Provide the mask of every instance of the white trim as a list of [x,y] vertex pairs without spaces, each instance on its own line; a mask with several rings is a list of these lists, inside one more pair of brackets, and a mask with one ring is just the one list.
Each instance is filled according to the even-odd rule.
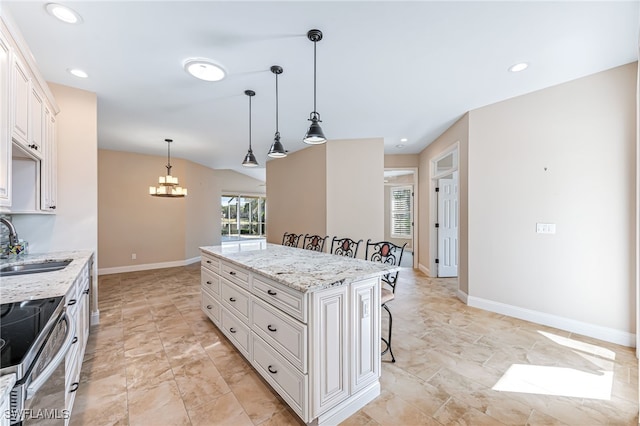
[[90,324],[91,326],[100,324],[99,323],[99,320],[100,314],[99,310],[96,311],[91,313]]
[[380,395],[381,389],[379,381],[376,381],[365,388],[352,397],[321,414],[311,422],[311,425],[317,426],[328,425],[336,425],[344,421],[363,407]]
[[418,269],[422,272],[429,277],[432,277],[429,269],[422,264],[420,263],[418,263]]
[[174,261],[168,262],[156,263],[133,265],[118,267],[106,268],[98,269],[98,275],[106,275],[120,273],[132,272],[148,270],[167,268],[185,266],[198,262],[201,260],[200,256],[189,259],[187,259],[180,261]]
[[468,306],[474,307],[539,324],[564,330],[605,341],[630,347],[635,347],[636,335],[628,332],[601,326],[554,315],[493,301],[472,296],[468,296]]
[[468,300],[469,296],[465,293],[462,291],[458,289],[456,293],[457,298],[465,304],[468,304]]

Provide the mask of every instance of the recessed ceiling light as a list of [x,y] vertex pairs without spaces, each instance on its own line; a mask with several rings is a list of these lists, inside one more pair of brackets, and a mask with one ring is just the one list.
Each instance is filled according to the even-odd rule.
[[68,72],[73,75],[80,78],[88,78],[88,74],[84,71],[80,69],[68,69]]
[[396,148],[400,148],[399,149],[406,147],[405,146],[404,144],[398,144],[397,143]]
[[409,140],[406,138],[402,138],[401,137],[400,142],[406,142]]
[[184,60],[184,69],[193,76],[199,79],[207,81],[218,81],[223,79],[227,75],[223,67],[208,59],[196,58]]
[[82,23],[82,18],[78,13],[71,9],[65,6],[59,4],[53,3],[49,3],[45,6],[48,13],[63,22],[73,24]]
[[519,72],[525,70],[527,67],[528,69],[528,63],[524,62],[520,63],[518,63],[511,66],[509,69],[510,72]]

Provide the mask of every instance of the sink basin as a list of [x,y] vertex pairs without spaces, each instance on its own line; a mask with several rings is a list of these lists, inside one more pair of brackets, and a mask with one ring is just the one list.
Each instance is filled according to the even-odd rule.
[[7,266],[0,269],[0,276],[10,276],[49,272],[62,270],[72,262],[71,258],[66,260],[58,261],[47,261],[36,263],[31,263]]

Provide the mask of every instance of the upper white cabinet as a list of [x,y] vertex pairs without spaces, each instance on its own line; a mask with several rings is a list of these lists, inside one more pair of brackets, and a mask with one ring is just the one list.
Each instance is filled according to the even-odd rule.
[[0,208],[11,206],[11,140],[9,122],[9,98],[10,68],[10,50],[9,45],[3,34],[0,32]]
[[40,74],[22,37],[7,15],[2,15],[0,19],[0,122],[1,126],[0,135],[0,212],[13,213],[35,213],[54,212],[56,208],[57,180],[57,148],[56,115],[59,110],[47,85]]

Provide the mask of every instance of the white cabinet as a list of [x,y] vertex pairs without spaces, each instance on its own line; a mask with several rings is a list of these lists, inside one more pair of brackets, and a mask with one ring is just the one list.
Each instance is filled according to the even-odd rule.
[[29,142],[28,146],[31,150],[36,152],[36,156],[42,158],[44,133],[45,133],[44,112],[44,104],[43,97],[36,89],[36,88],[30,85],[30,92],[29,107],[30,111],[29,116],[30,121],[29,132]]
[[30,79],[26,70],[19,57],[14,54],[12,64],[12,76],[11,83],[12,91],[10,110],[14,111],[11,116],[12,122],[11,126],[13,139],[25,148],[28,148],[29,142],[29,119],[30,111],[29,107],[30,87]]
[[44,128],[43,151],[43,157],[41,171],[41,203],[40,208],[44,211],[53,211],[56,209],[57,189],[57,144],[56,121],[55,115],[45,105],[44,114]]
[[201,269],[202,310],[305,423],[336,424],[355,412],[379,394],[380,358],[380,278],[369,278],[342,285],[305,292],[299,291],[239,265],[226,261],[223,253],[220,258],[203,251]]
[[[90,295],[91,283],[92,259],[90,259],[81,271],[65,297],[65,310],[71,321],[74,321],[76,328],[76,332],[71,349],[67,354],[65,360],[65,387],[66,391],[65,400],[65,409],[71,414],[77,391],[80,385],[80,373],[89,333],[90,323]],[[69,419],[65,419],[65,425],[69,423]]]
[[10,48],[8,43],[2,33],[0,33],[0,207],[7,207],[11,205],[11,138],[9,122],[10,118],[8,113],[9,109],[10,87]]

